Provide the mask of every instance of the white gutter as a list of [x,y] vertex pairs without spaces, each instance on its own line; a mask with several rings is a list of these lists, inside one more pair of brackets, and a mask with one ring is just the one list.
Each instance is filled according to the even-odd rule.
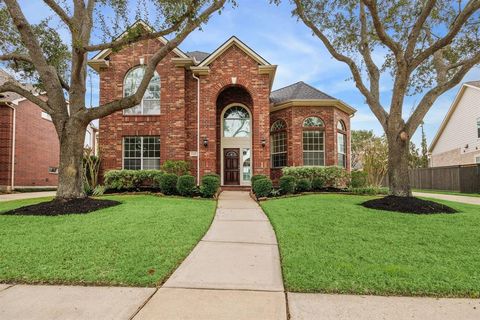
[[15,168],[15,152],[16,132],[16,109],[12,106],[8,104],[5,104],[9,107],[12,108],[13,112],[13,119],[12,138],[12,144],[11,171],[11,191],[15,190],[14,189]]
[[195,80],[196,78],[197,84],[197,185],[200,185],[200,78],[198,77],[192,72],[192,75]]

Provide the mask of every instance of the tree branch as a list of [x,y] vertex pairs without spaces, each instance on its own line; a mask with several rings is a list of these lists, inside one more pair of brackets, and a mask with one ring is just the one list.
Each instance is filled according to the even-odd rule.
[[106,116],[114,112],[129,108],[141,102],[142,99],[158,64],[164,57],[181,43],[186,37],[212,14],[223,7],[226,1],[227,0],[216,0],[207,8],[206,8],[198,18],[188,21],[186,26],[171,40],[169,41],[151,57],[146,66],[144,75],[140,84],[135,93],[131,96],[125,97],[121,99],[110,102],[98,107],[87,109],[83,111],[87,115],[87,119],[90,121]]
[[185,14],[180,17],[173,25],[163,30],[155,32],[149,32],[141,34],[136,37],[132,38],[128,38],[118,39],[108,43],[104,43],[95,45],[88,45],[83,48],[83,50],[88,52],[97,51],[108,49],[117,49],[130,44],[144,40],[154,39],[163,36],[170,34],[178,29],[194,11],[195,7],[193,4],[197,2],[193,1],[192,0],[191,4]]
[[73,29],[73,25],[71,19],[61,6],[57,4],[54,0],[43,0],[45,4],[51,8],[60,18],[69,28],[71,30]]
[[433,55],[433,53],[443,48],[451,43],[455,37],[460,31],[463,26],[467,21],[480,7],[480,0],[470,0],[467,4],[463,10],[458,15],[453,23],[450,27],[446,35],[435,42],[426,49],[417,54],[409,63],[409,69],[413,70],[416,68],[428,58]]
[[423,119],[437,98],[442,94],[453,87],[461,82],[463,78],[470,69],[477,64],[480,63],[480,53],[477,53],[475,56],[462,62],[460,70],[449,80],[441,83],[427,92],[422,99],[419,104],[410,117],[406,124],[406,129],[407,133],[411,136],[413,135],[420,124],[422,123]]
[[359,47],[359,50],[363,57],[366,65],[369,76],[370,82],[370,91],[374,98],[379,101],[379,97],[380,95],[379,90],[379,86],[380,72],[377,66],[372,59],[368,41],[368,30],[367,17],[366,19],[364,4],[360,1],[360,16],[361,28],[360,32],[361,40]]
[[0,61],[21,61],[29,63],[32,63],[32,60],[28,56],[16,53],[10,53],[8,54],[0,55]]
[[434,7],[436,3],[436,0],[428,0],[424,5],[420,15],[414,24],[411,32],[408,37],[407,44],[405,52],[405,57],[408,61],[412,55],[416,46],[417,41],[421,31],[425,23]]
[[401,48],[400,44],[394,41],[386,32],[381,20],[379,16],[376,0],[361,0],[369,10],[370,14],[371,14],[373,23],[377,34],[382,43],[384,43],[397,57],[401,52]]
[[305,13],[301,0],[294,0],[296,5],[296,13],[300,18],[325,45],[330,54],[336,59],[343,62],[348,65],[350,69],[357,87],[365,97],[370,108],[384,128],[386,128],[388,114],[379,102],[366,87],[363,82],[359,68],[352,59],[338,52],[322,31],[317,28],[313,22],[309,20]]
[[35,104],[39,106],[42,109],[49,113],[53,112],[53,111],[44,100],[41,99],[36,95],[28,90],[27,90],[23,88],[19,85],[12,81],[8,81],[1,85],[0,86],[0,93],[7,92],[13,92],[18,94]]

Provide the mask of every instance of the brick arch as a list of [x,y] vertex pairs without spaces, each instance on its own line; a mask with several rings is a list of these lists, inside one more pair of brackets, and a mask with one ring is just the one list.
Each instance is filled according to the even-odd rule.
[[223,89],[219,91],[215,99],[216,103],[217,112],[221,112],[225,106],[234,103],[239,103],[243,104],[249,108],[251,113],[253,109],[254,101],[252,95],[249,90],[242,85],[235,84],[235,85],[230,84],[223,87]]

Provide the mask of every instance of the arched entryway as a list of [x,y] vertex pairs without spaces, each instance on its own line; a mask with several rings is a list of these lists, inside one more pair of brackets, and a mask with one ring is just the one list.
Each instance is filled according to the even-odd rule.
[[218,168],[221,176],[222,184],[228,186],[249,186],[253,170],[252,165],[252,140],[254,120],[252,116],[251,109],[253,105],[251,96],[247,90],[239,86],[233,86],[225,89],[220,93],[217,99],[217,119],[220,142],[217,152],[219,163]]

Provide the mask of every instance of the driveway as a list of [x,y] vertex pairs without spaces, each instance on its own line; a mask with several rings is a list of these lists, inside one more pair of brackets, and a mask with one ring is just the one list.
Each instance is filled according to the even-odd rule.
[[28,199],[46,197],[53,197],[56,195],[56,191],[46,191],[42,192],[34,192],[16,193],[4,194],[0,194],[0,202],[7,201]]
[[419,197],[431,198],[436,199],[449,201],[463,203],[467,204],[480,205],[480,197],[461,196],[457,195],[438,194],[434,193],[428,193],[414,192],[413,195]]

